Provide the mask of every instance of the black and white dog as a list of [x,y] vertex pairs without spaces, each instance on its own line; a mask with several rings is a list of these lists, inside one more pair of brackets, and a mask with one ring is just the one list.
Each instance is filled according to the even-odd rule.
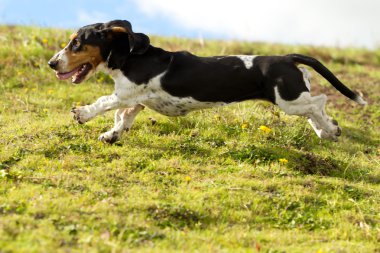
[[72,77],[72,83],[80,83],[98,71],[103,71],[111,75],[115,82],[115,91],[112,95],[100,97],[94,104],[73,108],[74,119],[80,123],[84,123],[109,110],[118,109],[115,114],[115,125],[111,130],[102,134],[99,139],[106,142],[112,143],[120,138],[124,130],[129,130],[135,117],[145,106],[167,116],[181,116],[195,110],[225,105],[236,102],[254,99],[263,99],[276,104],[288,114],[306,116],[319,138],[336,140],[342,131],[336,121],[327,116],[324,109],[327,98],[324,94],[311,97],[310,92],[309,74],[305,68],[298,68],[299,63],[310,66],[325,78],[339,91],[344,95],[362,105],[367,104],[362,98],[344,85],[324,66],[316,59],[302,55],[294,54],[283,56],[260,56],[246,55],[199,57],[187,52],[169,52],[151,45],[148,35],[132,32],[131,24],[127,21],[116,20],[106,23],[99,23],[82,27],[73,35],[67,46],[52,57],[48,64],[55,70],[58,78],[62,80]]

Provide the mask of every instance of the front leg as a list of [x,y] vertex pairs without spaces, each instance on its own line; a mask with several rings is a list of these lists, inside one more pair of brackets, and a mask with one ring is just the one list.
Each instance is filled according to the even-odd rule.
[[115,109],[122,107],[125,103],[124,104],[117,95],[113,94],[109,96],[103,96],[98,99],[95,103],[89,105],[77,107],[75,107],[70,111],[74,114],[73,117],[78,123],[82,124],[90,120],[98,115],[105,113],[105,112],[110,110]]
[[128,108],[118,109],[115,113],[115,124],[113,128],[111,130],[100,135],[99,140],[110,143],[113,143],[119,139],[124,131],[129,131],[135,118],[140,111],[144,109],[143,105],[138,104],[138,105]]

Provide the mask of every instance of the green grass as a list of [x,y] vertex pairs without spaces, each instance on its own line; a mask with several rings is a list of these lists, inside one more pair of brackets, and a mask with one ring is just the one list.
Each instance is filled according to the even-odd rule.
[[[73,31],[43,29],[32,27],[0,27],[0,252],[273,252],[380,252],[380,100],[380,50],[322,48],[312,47],[240,42],[206,41],[204,45],[194,40],[152,37],[152,44],[171,50],[189,50],[200,55],[241,54],[259,54],[266,55],[296,53],[308,54],[321,60],[351,88],[362,92],[370,104],[365,109],[346,99],[315,73],[312,82],[312,89],[329,95],[327,112],[338,120],[343,130],[339,142],[320,141],[304,118],[286,115],[273,105],[263,102],[246,102],[226,107],[194,112],[185,117],[173,118],[162,116],[146,108],[138,117],[133,129],[114,145],[98,142],[96,137],[113,126],[112,113],[99,117],[84,125],[78,125],[68,112],[73,105],[91,103],[98,97],[112,92],[113,86],[108,76],[98,74],[87,82],[77,86],[56,79],[54,73],[47,67],[47,61]],[[263,125],[273,130],[266,134],[258,128]],[[157,123],[152,125],[150,117],[156,118]],[[280,162],[284,157],[289,163]]]

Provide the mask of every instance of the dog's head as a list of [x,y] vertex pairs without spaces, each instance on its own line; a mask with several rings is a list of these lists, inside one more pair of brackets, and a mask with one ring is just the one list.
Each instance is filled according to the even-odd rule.
[[60,51],[53,56],[48,63],[51,68],[55,70],[58,78],[62,80],[72,77],[72,83],[79,83],[89,78],[96,70],[100,63],[105,63],[107,67],[113,69],[122,68],[131,54],[144,54],[149,47],[150,43],[149,37],[141,33],[133,33],[130,22],[121,20],[115,20],[107,23],[98,23],[82,27],[70,37],[70,42]]

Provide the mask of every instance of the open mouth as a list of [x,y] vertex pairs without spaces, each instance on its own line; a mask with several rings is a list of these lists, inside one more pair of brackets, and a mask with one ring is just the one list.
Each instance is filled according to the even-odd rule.
[[83,81],[91,69],[92,68],[91,64],[87,63],[86,63],[82,65],[69,72],[63,73],[56,72],[56,75],[58,79],[63,80],[67,79],[71,77],[72,77],[72,82],[77,84]]

